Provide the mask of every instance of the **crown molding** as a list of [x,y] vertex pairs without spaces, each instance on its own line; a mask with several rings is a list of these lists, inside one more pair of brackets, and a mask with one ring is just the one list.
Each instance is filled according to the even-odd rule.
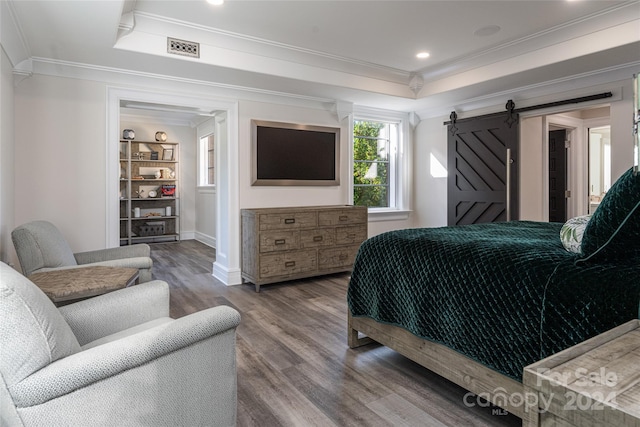
[[575,19],[537,33],[488,48],[469,55],[465,55],[447,62],[438,64],[437,68],[425,67],[415,72],[423,76],[427,84],[442,77],[467,71],[492,64],[501,60],[508,56],[516,57],[557,44],[569,41],[587,33],[581,30],[582,26],[592,25],[595,20],[599,29],[591,32],[600,32],[638,20],[638,13],[637,9],[640,5],[640,0],[630,0],[603,10]]
[[631,78],[633,71],[640,69],[640,61],[634,61],[629,63],[593,71],[546,81],[539,83],[521,86],[511,89],[502,91],[498,90],[483,95],[449,100],[444,100],[435,95],[433,105],[420,108],[416,108],[416,112],[422,119],[437,117],[447,117],[452,110],[456,110],[463,118],[467,112],[475,112],[487,109],[494,111],[498,108],[502,108],[507,99],[514,99],[519,107],[554,101],[560,98],[585,96],[603,90],[611,90],[615,92],[613,97],[608,99],[607,102],[620,100],[622,96],[618,90],[620,86],[620,82]]
[[11,63],[14,67],[31,57],[31,51],[23,31],[16,14],[13,3],[8,1],[0,1],[0,42]]
[[166,82],[170,82],[174,90],[182,87],[186,90],[193,90],[197,92],[202,92],[203,88],[208,88],[215,92],[216,96],[235,100],[240,99],[303,106],[308,108],[325,109],[327,104],[333,104],[335,100],[327,98],[323,98],[269,90],[258,88],[185,78],[169,75],[82,63],[47,58],[35,57],[31,59],[33,73],[43,75],[99,81],[108,84],[117,84],[151,86],[161,85],[160,89],[166,88]]
[[215,28],[141,11],[134,11],[136,25],[140,26],[144,31],[166,36],[166,34],[183,34],[192,37],[194,42],[235,50],[269,56],[284,60],[290,60],[291,57],[295,57],[295,62],[333,70],[340,71],[395,83],[407,84],[411,73],[400,69],[337,55],[253,36]]

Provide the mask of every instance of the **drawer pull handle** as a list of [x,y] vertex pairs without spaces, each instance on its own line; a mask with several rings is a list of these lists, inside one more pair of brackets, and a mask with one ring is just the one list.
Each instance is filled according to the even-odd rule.
[[314,236],[313,239],[314,242],[321,242],[323,240],[323,236]]
[[285,262],[285,267],[294,267],[295,265],[295,261],[287,261],[289,262]]
[[284,245],[286,243],[286,239],[276,239],[274,243],[276,244],[274,245]]
[[347,221],[349,217],[347,216],[349,215],[342,215],[340,216],[339,217],[339,221]]
[[295,218],[286,218],[284,221],[285,224],[294,224],[295,222]]

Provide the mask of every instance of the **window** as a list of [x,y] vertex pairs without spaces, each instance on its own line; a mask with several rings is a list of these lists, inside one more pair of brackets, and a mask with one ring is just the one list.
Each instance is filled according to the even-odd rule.
[[368,206],[370,214],[382,214],[406,212],[408,204],[409,167],[406,152],[407,142],[403,137],[409,133],[404,129],[408,121],[403,113],[388,113],[377,111],[362,111],[354,113],[353,132],[353,205]]
[[395,147],[397,138],[397,124],[363,120],[354,120],[353,132],[354,144],[353,150],[354,154],[354,205],[378,208],[380,207],[387,208],[393,205],[391,198],[392,189],[390,185],[394,167],[391,154],[392,147]]
[[211,134],[200,138],[199,143],[199,181],[198,186],[211,186],[215,185],[215,164],[214,135]]

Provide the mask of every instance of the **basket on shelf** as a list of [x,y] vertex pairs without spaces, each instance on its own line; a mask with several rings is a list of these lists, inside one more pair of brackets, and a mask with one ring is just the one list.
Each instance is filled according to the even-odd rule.
[[138,235],[142,237],[155,236],[163,235],[165,232],[165,221],[156,221],[154,222],[148,222],[144,225],[140,225],[138,228]]

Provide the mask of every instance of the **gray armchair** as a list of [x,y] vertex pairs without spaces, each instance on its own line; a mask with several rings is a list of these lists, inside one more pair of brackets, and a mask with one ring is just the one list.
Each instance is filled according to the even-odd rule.
[[225,306],[214,307],[174,320],[169,317],[169,289],[165,282],[155,281],[124,289],[59,308],[55,307],[38,287],[6,264],[0,264],[0,426],[234,426],[236,421],[237,392],[235,334],[241,317],[235,309]]
[[35,273],[65,268],[73,268],[100,265],[114,267],[126,267],[139,269],[138,283],[144,283],[152,279],[151,271],[153,262],[150,256],[150,249],[148,245],[142,244],[104,249],[74,254],[69,245],[58,229],[52,223],[45,221],[34,221],[15,228],[12,232],[12,238],[23,274],[27,277]]

